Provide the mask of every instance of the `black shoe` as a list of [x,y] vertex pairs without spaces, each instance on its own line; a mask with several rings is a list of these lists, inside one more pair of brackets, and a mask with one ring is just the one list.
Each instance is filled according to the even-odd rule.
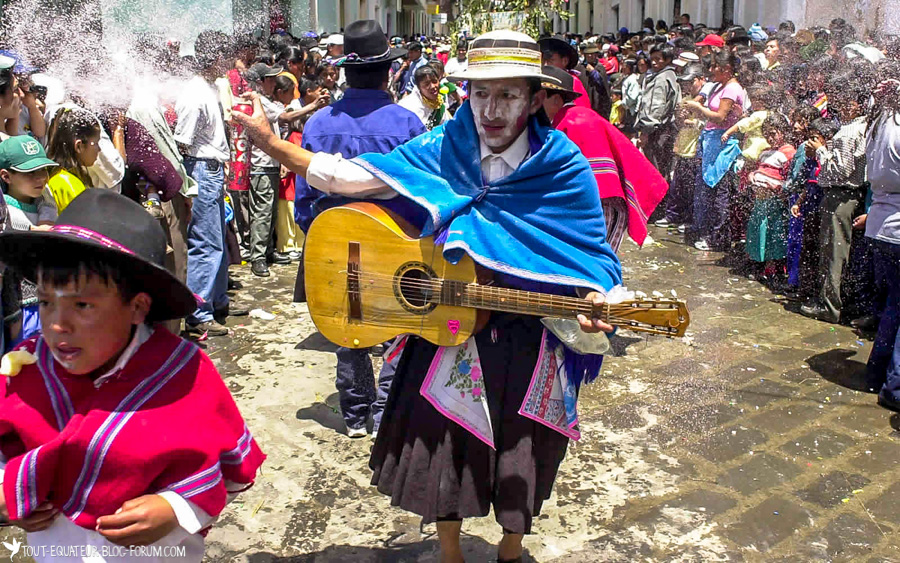
[[839,319],[835,317],[823,306],[816,304],[812,305],[807,305],[801,306],[800,310],[801,314],[807,317],[835,324],[839,323]]
[[267,265],[265,260],[260,259],[253,262],[251,266],[251,273],[259,277],[269,277],[270,273]]
[[227,288],[230,291],[243,289],[243,284],[240,282],[232,279],[229,276]]
[[862,317],[855,319],[850,323],[852,327],[856,328],[864,332],[873,332],[877,331],[879,324],[879,319],[874,315],[867,315]]
[[900,412],[900,401],[897,401],[888,397],[883,393],[879,393],[877,403],[881,406],[885,408],[896,412]]
[[214,320],[189,326],[190,331],[201,334],[205,333],[209,336],[223,336],[228,334],[228,328]]
[[272,264],[282,265],[291,264],[291,258],[286,254],[281,253],[277,252],[274,252],[267,257],[267,261]]

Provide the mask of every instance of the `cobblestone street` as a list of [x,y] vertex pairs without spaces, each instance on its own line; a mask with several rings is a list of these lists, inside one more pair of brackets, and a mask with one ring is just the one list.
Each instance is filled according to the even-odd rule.
[[[553,494],[536,526],[537,535],[526,538],[527,557],[539,562],[716,560],[731,561],[900,561],[897,500],[900,490],[900,417],[875,405],[875,397],[860,391],[870,345],[847,328],[813,321],[786,310],[784,301],[758,284],[715,264],[720,255],[690,250],[658,228],[655,241],[641,250],[627,242],[623,254],[627,282],[633,290],[675,292],[688,301],[693,317],[688,339],[649,339],[623,330],[615,339],[599,382],[584,389],[580,403],[583,439],[570,447]],[[295,269],[289,265],[261,283],[242,270],[238,273],[246,288],[238,295],[277,314],[275,321],[237,320],[234,339],[210,339],[206,349],[215,358],[268,458],[258,485],[229,507],[209,537],[209,560],[328,562],[347,561],[435,561],[438,549],[433,525],[421,528],[418,518],[394,508],[368,484],[367,459],[372,440],[348,440],[337,408],[332,347],[314,332],[304,305],[288,304]],[[501,532],[491,518],[466,521],[464,545],[469,561],[489,561]]]
[[[536,535],[525,538],[526,560],[547,563],[606,561],[899,561],[900,417],[875,405],[875,396],[860,391],[870,346],[849,328],[812,321],[785,309],[785,301],[756,283],[715,264],[720,255],[695,251],[659,229],[652,231],[655,241],[641,250],[627,242],[622,253],[629,288],[687,298],[693,321],[687,339],[670,340],[622,331],[614,339],[599,381],[583,389],[580,405],[582,440],[570,446],[552,496],[535,526]],[[202,343],[220,369],[268,459],[256,486],[228,507],[208,537],[208,561],[372,562],[437,561],[435,526],[421,527],[418,518],[394,508],[369,485],[368,455],[372,439],[349,440],[338,410],[332,346],[314,331],[304,305],[289,303],[296,266],[273,267],[273,277],[260,281],[245,266],[234,273],[245,286],[235,300],[275,313],[275,320],[231,319],[234,338],[214,338]],[[465,522],[463,545],[469,562],[493,561],[501,531],[490,517]]]

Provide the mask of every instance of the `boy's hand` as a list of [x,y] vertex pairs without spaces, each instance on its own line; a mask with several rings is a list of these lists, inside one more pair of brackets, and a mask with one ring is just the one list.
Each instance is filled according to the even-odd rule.
[[867,214],[863,214],[853,219],[852,228],[856,230],[861,230],[865,229],[867,221]]
[[721,137],[721,141],[723,144],[727,142],[730,136],[726,131]]
[[[28,517],[16,521],[11,524],[21,528],[27,532],[35,532],[44,530],[48,528],[59,514],[59,510],[52,506],[49,502],[45,502],[37,507]],[[8,517],[7,507],[4,498],[2,512],[4,516]]]
[[175,513],[170,504],[162,497],[158,495],[145,495],[135,499],[126,501],[118,511],[112,515],[100,517],[97,522],[96,530],[108,540],[118,545],[127,546],[149,545],[161,539],[177,527],[178,523]]
[[791,215],[796,218],[800,218],[801,217],[800,206],[796,204],[792,206],[791,205],[790,211]]

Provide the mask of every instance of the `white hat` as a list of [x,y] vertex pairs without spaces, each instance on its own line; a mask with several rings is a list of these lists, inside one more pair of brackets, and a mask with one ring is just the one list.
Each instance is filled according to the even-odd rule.
[[478,36],[470,43],[468,53],[468,66],[466,70],[448,76],[449,80],[457,81],[476,80],[492,80],[512,78],[536,78],[558,84],[558,79],[544,75],[541,71],[541,52],[537,42],[525,34],[509,30],[495,30]]
[[326,39],[326,44],[330,46],[331,45],[344,45],[344,38],[343,34],[331,34]]

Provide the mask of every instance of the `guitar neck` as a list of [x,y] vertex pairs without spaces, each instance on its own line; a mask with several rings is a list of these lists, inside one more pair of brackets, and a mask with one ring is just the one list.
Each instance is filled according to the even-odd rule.
[[608,313],[601,308],[595,310],[589,302],[583,299],[514,289],[473,284],[445,279],[441,283],[440,304],[504,312],[545,317],[574,318],[580,314],[596,317],[606,322]]

